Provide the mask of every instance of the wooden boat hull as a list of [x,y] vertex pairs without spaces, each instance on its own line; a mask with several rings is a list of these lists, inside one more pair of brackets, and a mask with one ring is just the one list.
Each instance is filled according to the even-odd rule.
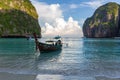
[[[35,33],[33,34],[35,38],[36,47],[36,51],[38,48],[40,52],[49,52],[53,51],[60,50],[62,49],[62,45],[61,40],[56,41],[55,43],[49,44],[39,42]],[[52,41],[46,41],[49,42],[54,42]]]
[[38,48],[40,52],[49,52],[53,51],[60,50],[62,49],[62,45],[54,45],[41,43],[39,41],[38,46]]

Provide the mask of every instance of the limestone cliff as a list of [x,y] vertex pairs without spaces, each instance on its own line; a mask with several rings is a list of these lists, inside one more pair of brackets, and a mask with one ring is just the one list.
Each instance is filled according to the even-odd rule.
[[87,19],[86,20],[83,26],[83,32],[85,37],[98,38],[109,38],[119,36],[120,26],[120,5],[116,3],[115,3],[112,2],[108,3],[98,8],[93,15],[93,16]]
[[39,35],[40,35],[40,31],[41,31],[40,27],[38,23],[38,16],[35,9],[29,0],[0,0],[0,36],[22,36],[33,35],[31,34],[35,32]]

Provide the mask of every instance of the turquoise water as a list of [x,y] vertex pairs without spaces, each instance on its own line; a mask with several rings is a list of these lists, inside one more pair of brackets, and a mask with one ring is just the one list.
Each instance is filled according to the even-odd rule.
[[69,43],[67,47],[64,43],[62,50],[63,51],[60,51],[48,53],[40,54],[40,55],[38,54],[40,53],[35,51],[35,46],[34,41],[29,41],[25,39],[0,39],[0,72],[5,72],[17,74],[35,74],[36,76],[36,80],[100,80],[97,78],[102,77],[106,77],[112,79],[116,78],[120,78],[120,40],[110,39],[92,39],[74,38],[63,38],[63,42],[65,43]]

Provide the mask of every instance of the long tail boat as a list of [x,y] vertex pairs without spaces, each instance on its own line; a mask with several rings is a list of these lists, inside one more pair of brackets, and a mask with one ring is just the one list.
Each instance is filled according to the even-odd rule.
[[56,40],[58,41],[51,40],[44,42],[46,43],[39,42],[35,33],[34,32],[34,36],[36,45],[36,49],[39,49],[40,52],[48,52],[60,50],[62,49],[62,43],[60,39]]

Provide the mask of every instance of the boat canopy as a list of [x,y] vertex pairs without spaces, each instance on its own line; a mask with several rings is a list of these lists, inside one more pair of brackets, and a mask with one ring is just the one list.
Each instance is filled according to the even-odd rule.
[[49,40],[45,42],[47,43],[45,44],[55,44],[56,42],[57,41]]
[[59,36],[55,36],[54,39],[60,39],[62,37],[58,35]]

